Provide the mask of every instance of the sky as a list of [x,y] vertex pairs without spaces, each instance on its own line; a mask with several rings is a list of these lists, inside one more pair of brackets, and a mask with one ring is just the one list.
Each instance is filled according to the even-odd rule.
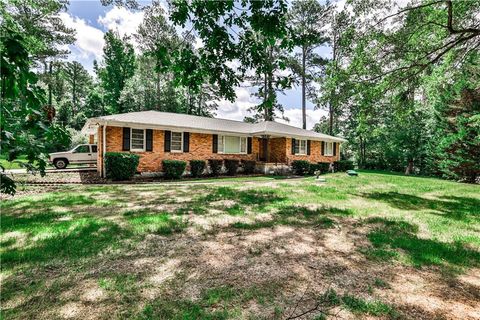
[[[70,4],[66,12],[61,12],[61,17],[67,26],[76,30],[76,42],[69,46],[70,54],[68,59],[80,62],[89,72],[93,73],[93,60],[101,61],[104,41],[102,36],[110,29],[116,30],[122,35],[131,35],[136,31],[143,18],[143,12],[130,10],[123,7],[107,6],[102,6],[99,0],[70,0]],[[218,101],[219,106],[216,112],[216,117],[241,121],[245,116],[249,116],[248,108],[258,104],[258,100],[252,97],[248,88],[240,87],[236,89],[237,98],[234,103],[227,101]],[[302,123],[301,100],[301,90],[296,87],[279,94],[278,99],[285,109],[284,116],[288,118],[289,123],[277,118],[277,121],[287,123],[294,126],[301,127]],[[314,104],[307,102],[307,129],[312,129],[314,125],[323,115],[327,115],[326,110],[314,110]],[[328,48],[322,48],[320,54],[326,56],[330,54]],[[148,5],[151,1],[140,1],[140,5]]]

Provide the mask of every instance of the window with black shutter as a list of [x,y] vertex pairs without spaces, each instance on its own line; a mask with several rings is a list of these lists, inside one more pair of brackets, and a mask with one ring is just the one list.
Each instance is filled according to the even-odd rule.
[[213,136],[212,134],[212,152],[214,153],[218,153],[218,135],[214,134]]
[[153,151],[153,130],[151,129],[146,129],[145,133],[146,137],[145,136],[146,142],[145,147],[146,151]]
[[165,131],[164,134],[164,151],[166,152],[170,152],[171,148],[171,131]]
[[250,154],[252,153],[252,137],[248,137],[247,140],[247,153]]
[[130,128],[128,127],[123,127],[123,139],[122,150],[125,151],[129,151],[130,149]]
[[189,139],[190,135],[189,132],[184,132],[183,135],[183,152],[189,152]]

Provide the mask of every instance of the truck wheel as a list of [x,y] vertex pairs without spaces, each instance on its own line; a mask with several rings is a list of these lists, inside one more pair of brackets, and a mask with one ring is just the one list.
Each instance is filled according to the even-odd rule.
[[58,169],[65,169],[67,166],[68,162],[64,159],[55,159],[54,162],[54,166]]

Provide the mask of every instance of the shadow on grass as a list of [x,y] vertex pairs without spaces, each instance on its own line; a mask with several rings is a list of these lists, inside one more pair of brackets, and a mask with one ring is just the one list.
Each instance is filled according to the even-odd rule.
[[116,224],[112,222],[90,218],[84,218],[74,221],[61,221],[52,225],[50,229],[46,229],[41,238],[30,245],[22,248],[5,249],[2,254],[2,268],[6,270],[16,267],[30,266],[39,263],[43,263],[53,261],[61,261],[68,262],[77,260],[98,254],[103,250],[115,245],[118,240],[126,235],[127,231],[123,230]]
[[428,199],[412,195],[395,192],[376,192],[372,193],[362,194],[363,197],[384,202],[393,207],[404,210],[431,210],[437,212],[445,217],[466,222],[472,220],[480,220],[480,200],[474,198],[453,196],[443,196],[436,199]]
[[90,196],[67,193],[52,193],[40,198],[34,197],[33,198],[29,197],[7,201],[1,204],[1,209],[6,211],[23,213],[26,212],[36,212],[39,210],[50,210],[56,207],[61,207],[70,209],[74,206],[105,206],[109,204],[109,202],[104,200],[98,200]]
[[263,207],[267,206],[273,203],[284,201],[286,198],[277,194],[272,190],[240,190],[229,187],[220,187],[211,193],[205,196],[200,198],[199,201],[203,201],[207,203],[220,200],[233,200],[237,201],[241,205],[247,205]]
[[371,255],[385,258],[381,260],[388,260],[397,256],[396,250],[400,249],[415,266],[432,265],[443,265],[447,263],[451,265],[462,267],[472,267],[480,265],[480,253],[471,249],[466,248],[460,243],[446,243],[430,239],[424,239],[417,236],[418,228],[417,226],[404,221],[395,221],[382,218],[372,218],[367,220],[367,223],[376,224],[376,228],[370,232],[367,236],[375,249],[369,251]]
[[273,218],[269,220],[256,221],[249,223],[239,222],[232,224],[232,227],[238,229],[254,230],[273,227],[277,225],[298,226],[310,226],[320,228],[330,228],[334,226],[335,222],[330,216],[345,216],[353,214],[350,210],[347,210],[335,208],[324,207],[313,209],[301,206],[286,206],[280,208],[277,212],[273,214]]
[[177,297],[167,297],[163,299],[158,299],[146,305],[139,316],[140,319],[227,319],[238,318],[241,313],[241,307],[251,301],[255,301],[256,304],[263,307],[273,304],[275,295],[279,292],[280,285],[274,282],[270,282],[243,288],[236,288],[230,285],[223,285],[206,289],[201,292],[199,299],[195,300],[180,299]]

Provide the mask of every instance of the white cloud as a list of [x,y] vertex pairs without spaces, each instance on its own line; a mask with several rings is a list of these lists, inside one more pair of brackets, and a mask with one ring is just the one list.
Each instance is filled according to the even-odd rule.
[[237,120],[242,121],[245,116],[251,115],[248,111],[249,108],[255,106],[257,103],[246,88],[239,87],[235,89],[236,96],[237,96],[234,103],[224,100],[217,101],[218,107],[216,114],[218,118]]
[[69,46],[74,59],[86,59],[91,58],[98,59],[101,57],[104,43],[103,32],[100,30],[87,24],[85,20],[80,18],[71,16],[69,13],[63,12],[59,14],[60,17],[67,27],[72,28],[76,30],[76,40],[74,44]]
[[[301,108],[293,108],[289,109],[285,109],[284,116],[291,120],[288,122],[284,120],[280,119],[275,120],[278,122],[285,123],[297,127],[302,128],[302,112]],[[307,129],[312,129],[322,116],[326,116],[327,112],[323,110],[306,109],[307,115],[306,119]]]
[[[245,116],[251,116],[252,114],[248,112],[248,109],[258,104],[255,98],[251,96],[247,88],[239,87],[235,89],[237,97],[233,103],[225,100],[222,100],[217,102],[219,106],[216,113],[217,113],[216,117],[226,119],[242,121]],[[291,108],[285,110],[284,115],[286,117],[290,120],[289,122],[281,119],[276,119],[275,121],[287,124],[301,128],[302,126],[302,112],[301,108]],[[307,129],[312,129],[322,116],[326,116],[327,112],[323,110],[319,110],[307,109]]]
[[118,31],[121,36],[127,35],[128,36],[137,32],[138,26],[142,23],[144,15],[143,11],[131,11],[123,7],[113,7],[103,16],[99,16],[97,22],[104,27],[109,30],[113,30]]

